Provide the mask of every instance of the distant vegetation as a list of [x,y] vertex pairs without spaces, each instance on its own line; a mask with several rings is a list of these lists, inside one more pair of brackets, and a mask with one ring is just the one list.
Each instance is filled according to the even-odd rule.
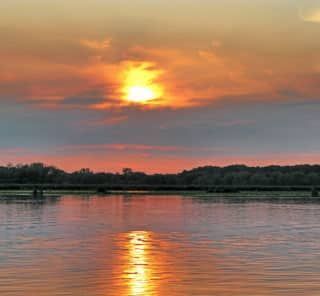
[[236,165],[224,167],[205,166],[186,171],[176,174],[146,174],[142,172],[136,172],[128,168],[123,169],[122,173],[94,172],[86,168],[70,173],[64,171],[52,166],[47,166],[41,163],[34,163],[29,165],[9,165],[0,167],[0,184],[51,184],[68,185],[77,184],[90,185],[90,184],[110,186],[133,185],[137,186],[141,185],[156,186],[313,186],[320,185],[320,165],[275,166],[259,167],[250,167],[243,165]]

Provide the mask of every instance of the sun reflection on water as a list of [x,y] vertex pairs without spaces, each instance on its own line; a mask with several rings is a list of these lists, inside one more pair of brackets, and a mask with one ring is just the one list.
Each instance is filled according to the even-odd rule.
[[146,296],[150,295],[154,295],[154,286],[152,283],[152,264],[150,255],[151,235],[150,233],[141,231],[133,232],[128,234],[128,269],[125,271],[128,277],[129,295],[133,296],[142,295]]

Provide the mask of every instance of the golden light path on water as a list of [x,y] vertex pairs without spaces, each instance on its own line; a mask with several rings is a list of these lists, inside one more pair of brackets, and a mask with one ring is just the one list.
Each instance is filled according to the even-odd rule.
[[154,291],[149,291],[152,289],[152,285],[150,284],[151,278],[150,270],[150,266],[148,250],[150,241],[149,240],[149,235],[147,232],[140,231],[136,232],[128,233],[129,243],[129,258],[127,274],[129,275],[129,286],[130,288],[129,295],[133,296],[140,295],[145,295],[147,296],[153,294]]

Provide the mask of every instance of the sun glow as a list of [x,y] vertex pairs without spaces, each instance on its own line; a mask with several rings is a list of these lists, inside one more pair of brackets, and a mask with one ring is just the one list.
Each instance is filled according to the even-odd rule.
[[138,103],[145,103],[156,98],[157,96],[156,94],[151,88],[143,86],[133,86],[128,88],[127,100],[131,102]]
[[123,86],[122,91],[124,100],[131,103],[146,104],[155,104],[160,101],[163,94],[163,88],[157,81],[162,72],[162,71],[154,69],[153,64],[144,62],[139,64],[133,63],[129,64],[126,69],[124,73]]

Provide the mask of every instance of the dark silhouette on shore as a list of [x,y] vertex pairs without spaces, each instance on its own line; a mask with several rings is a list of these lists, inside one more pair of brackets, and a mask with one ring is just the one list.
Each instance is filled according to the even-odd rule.
[[0,167],[0,188],[17,189],[24,187],[35,186],[40,190],[43,188],[61,189],[62,188],[74,189],[95,188],[98,192],[105,193],[109,189],[130,189],[189,190],[206,189],[213,192],[220,192],[237,191],[237,188],[247,187],[253,190],[267,188],[265,189],[280,188],[294,190],[301,190],[306,188],[304,187],[314,188],[314,195],[317,195],[317,186],[320,186],[320,165],[273,166],[261,167],[250,167],[243,165],[235,165],[224,167],[207,166],[201,167],[175,174],[148,174],[141,172],[136,172],[129,168],[124,168],[121,173],[93,172],[89,168],[84,168],[74,172],[69,173],[55,167],[45,165],[41,163],[35,163],[27,165],[9,165]]

